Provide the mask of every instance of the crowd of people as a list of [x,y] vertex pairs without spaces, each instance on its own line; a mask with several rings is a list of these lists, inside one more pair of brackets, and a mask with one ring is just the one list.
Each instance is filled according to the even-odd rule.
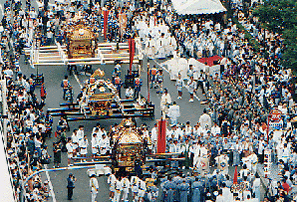
[[[40,175],[36,175],[28,184],[22,184],[33,172],[43,168],[51,159],[47,151],[46,139],[51,136],[52,118],[44,113],[45,96],[39,97],[35,89],[34,77],[28,77],[22,74],[19,61],[24,47],[53,44],[55,40],[61,44],[68,45],[67,32],[78,18],[90,27],[97,37],[103,34],[103,10],[110,10],[108,22],[107,40],[115,42],[124,41],[132,35],[136,37],[137,54],[142,54],[151,59],[165,59],[172,56],[197,59],[217,55],[221,56],[220,66],[221,71],[213,75],[203,70],[196,72],[192,66],[188,65],[186,81],[178,74],[176,84],[178,95],[177,99],[182,99],[183,91],[188,91],[191,97],[189,101],[194,103],[201,99],[208,104],[199,120],[190,120],[185,123],[179,123],[180,111],[178,105],[163,86],[164,75],[162,70],[158,70],[155,66],[150,67],[151,87],[160,88],[162,113],[171,120],[166,131],[166,152],[174,152],[185,158],[185,162],[173,161],[167,166],[180,172],[162,178],[160,170],[150,169],[151,178],[155,179],[156,183],[150,184],[141,176],[135,177],[110,175],[108,179],[111,201],[128,201],[128,192],[135,201],[156,201],[160,199],[164,201],[221,201],[226,200],[259,201],[264,193],[260,193],[260,181],[256,163],[265,163],[264,149],[270,149],[272,154],[272,162],[278,165],[282,181],[271,187],[272,197],[263,199],[269,201],[289,201],[289,194],[297,178],[297,150],[295,137],[294,118],[296,111],[295,81],[292,72],[280,64],[281,52],[283,41],[280,35],[261,29],[258,20],[251,11],[261,2],[251,1],[250,10],[245,10],[242,1],[232,1],[233,16],[245,29],[240,31],[235,21],[221,16],[216,18],[200,17],[185,19],[174,13],[171,3],[158,1],[154,4],[143,1],[121,3],[110,1],[103,9],[98,1],[92,6],[83,2],[61,3],[38,2],[38,7],[34,8],[28,0],[24,8],[21,1],[4,4],[4,15],[1,22],[3,29],[1,36],[2,79],[6,78],[7,94],[7,105],[9,112],[7,151],[14,187],[18,198],[24,190],[28,201],[44,201],[49,195],[47,181],[42,181]],[[54,143],[54,166],[59,168],[61,161],[61,151],[68,151],[68,165],[72,166],[72,157],[86,157],[90,152],[93,156],[110,154],[113,144],[112,133],[116,133],[116,124],[107,131],[99,125],[93,128],[90,144],[82,126],[74,130],[71,137],[67,137],[68,124],[62,116],[56,131],[58,141]],[[142,125],[139,129],[140,134],[148,139],[149,151],[155,154],[157,146],[157,124],[151,130]],[[278,110],[282,113],[281,122],[281,130],[268,130],[267,121],[272,110]],[[228,166],[241,166],[238,182],[242,187],[236,187],[228,170]],[[118,13],[127,13],[127,29],[120,29]],[[245,35],[249,33],[259,45],[259,50],[252,45]],[[125,97],[136,97],[130,88]],[[205,98],[200,98],[196,94],[200,89]],[[191,173],[185,175],[180,171],[190,169]]]
[[2,85],[3,94],[8,96],[1,99],[2,106],[2,110],[8,110],[7,114],[8,118],[7,126],[3,126],[7,129],[7,149],[9,166],[12,179],[15,199],[20,202],[23,198],[27,201],[46,201],[50,195],[49,182],[43,179],[41,174],[31,175],[37,171],[46,167],[44,166],[50,163],[51,159],[47,149],[46,139],[51,136],[52,118],[43,111],[43,107],[45,106],[46,94],[44,83],[42,85],[40,93],[35,88],[37,84],[35,82],[36,75],[26,75],[22,73],[20,65],[20,60],[23,49],[26,45],[27,35],[29,31],[26,26],[32,26],[32,22],[37,17],[34,9],[29,6],[25,9],[22,9],[22,1],[8,2],[4,3],[4,11],[1,23],[1,54],[1,78],[6,81],[6,85]]

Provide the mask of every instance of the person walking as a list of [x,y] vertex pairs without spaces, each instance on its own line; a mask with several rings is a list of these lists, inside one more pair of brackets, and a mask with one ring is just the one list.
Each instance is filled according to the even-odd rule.
[[163,87],[164,79],[163,70],[161,69],[157,72],[156,76],[155,81],[156,79],[156,83],[155,87],[156,86],[160,89],[155,93],[160,94],[158,93],[162,94],[163,92]]
[[189,101],[190,103],[194,102],[194,94],[196,91],[196,80],[195,82],[192,76],[188,82],[187,86],[189,94],[190,94],[190,98]]
[[99,190],[99,186],[98,181],[95,175],[96,174],[92,174],[90,180],[91,196],[91,202],[96,202],[95,200]]
[[70,85],[70,83],[68,79],[68,77],[69,76],[65,75],[63,80],[61,84],[61,86],[63,89],[63,98],[65,101],[66,97],[66,93]]
[[178,94],[177,100],[178,99],[182,99],[182,89],[185,85],[183,79],[182,80],[181,75],[179,72],[178,77],[175,84]]
[[73,192],[73,188],[74,190],[75,186],[74,184],[77,180],[73,174],[71,173],[70,172],[68,179],[67,177],[67,182],[68,196],[68,200],[72,200]]

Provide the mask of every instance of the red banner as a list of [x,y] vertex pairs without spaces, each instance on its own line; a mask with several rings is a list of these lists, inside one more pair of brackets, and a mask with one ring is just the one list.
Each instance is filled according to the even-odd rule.
[[109,11],[108,10],[104,10],[103,12],[104,20],[104,31],[103,29],[104,35],[105,40],[106,38],[107,29],[108,19]]
[[166,149],[166,120],[161,119],[161,120],[158,121],[158,142],[157,153],[165,153]]
[[132,66],[134,58],[135,50],[135,42],[133,38],[130,38],[129,40],[128,38],[129,48],[130,64],[129,68],[130,72],[131,75],[132,73]]
[[233,180],[233,184],[237,184],[238,182],[238,181],[237,177],[238,179],[237,166],[235,166],[234,176]]

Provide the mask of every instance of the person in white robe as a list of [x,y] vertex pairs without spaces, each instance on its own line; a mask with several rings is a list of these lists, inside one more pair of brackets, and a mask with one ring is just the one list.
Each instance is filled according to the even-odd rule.
[[99,143],[100,153],[102,155],[106,155],[108,151],[109,152],[110,150],[110,141],[109,137],[106,137],[106,134],[102,134],[102,139]]
[[177,51],[179,50],[175,50],[173,53],[173,58],[162,64],[167,64],[167,67],[170,75],[170,79],[172,80],[176,80],[180,71],[180,69],[178,65],[175,64],[179,64],[180,56],[179,52]]
[[165,52],[167,57],[172,56],[174,51],[176,48],[176,41],[174,37],[172,36],[170,36],[167,38],[167,42],[168,41],[166,46],[165,48]]
[[185,58],[180,58],[178,62],[178,65],[177,65],[179,69],[178,72],[181,74],[182,78],[182,79],[187,80],[189,80],[188,76],[187,78],[188,63],[187,59]]
[[155,43],[150,37],[149,40],[146,42],[145,49],[144,51],[149,59],[154,59],[155,57]]
[[200,125],[204,130],[207,124],[208,128],[209,127],[213,126],[212,125],[211,117],[210,116],[206,111],[206,109],[204,109],[203,112],[204,113],[200,116],[199,121]]
[[170,106],[168,110],[168,117],[170,117],[171,123],[172,125],[176,125],[178,121],[178,119],[180,116],[180,106],[176,104],[175,100],[173,103],[174,104]]
[[145,181],[144,181],[141,179],[140,178],[138,184],[139,190],[138,195],[139,201],[143,201],[144,199],[144,198],[146,191],[146,185]]
[[96,133],[93,133],[91,142],[92,150],[92,154],[94,158],[98,153],[99,155],[99,141],[98,137]]
[[261,192],[260,193],[261,187],[260,189],[261,183],[260,178],[256,178],[253,182],[253,184],[252,189],[256,199],[257,199],[257,202],[260,202]]
[[110,174],[107,179],[107,183],[109,186],[109,191],[110,191],[109,195],[109,199],[112,200],[114,196],[115,186],[116,176],[114,174]]
[[133,195],[133,199],[134,201],[138,201],[138,197],[139,187],[138,188],[139,181],[140,179],[136,176],[132,176],[130,180],[131,181],[130,186],[131,184],[131,190]]
[[121,181],[123,188],[122,201],[127,202],[129,201],[128,195],[129,197],[130,182],[128,178],[127,177],[123,177]]
[[167,115],[168,111],[168,107],[172,102],[170,94],[169,94],[167,89],[165,87],[164,91],[163,95],[162,95],[160,104],[161,112],[163,115]]
[[249,157],[251,162],[251,173],[256,174],[257,168],[258,159],[257,155],[253,152]]
[[89,185],[91,188],[91,202],[95,202],[96,201],[96,197],[98,193],[99,189],[99,185],[98,181],[95,176],[95,174],[92,174],[90,180],[90,185]]
[[81,140],[79,142],[80,153],[82,157],[86,157],[88,145],[89,145],[88,140],[86,135],[83,136],[85,137]]
[[112,201],[113,202],[120,202],[120,198],[121,194],[123,188],[122,183],[120,179],[116,179],[114,183],[115,186],[114,197]]
[[156,54],[156,58],[161,59],[165,59],[166,57],[165,48],[163,48],[167,46],[166,42],[167,42],[165,38],[164,39],[164,35],[162,32],[161,38],[158,39],[156,45],[157,45],[156,48],[157,49]]

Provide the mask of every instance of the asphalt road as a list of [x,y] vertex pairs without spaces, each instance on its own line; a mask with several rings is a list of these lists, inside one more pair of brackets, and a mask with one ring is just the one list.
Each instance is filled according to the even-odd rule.
[[[88,181],[89,179],[86,173],[87,169],[80,169],[82,170],[68,171],[63,171],[49,172],[50,176],[57,201],[67,201],[66,179],[69,173],[72,172],[78,180],[76,183],[76,187],[73,198],[73,201],[90,201],[89,186]],[[43,73],[45,78],[45,84],[48,95],[46,101],[46,106],[45,110],[48,108],[59,107],[59,103],[63,102],[62,95],[62,90],[60,86],[62,80],[67,71],[65,66],[50,66],[46,67],[39,67],[39,73]],[[189,95],[185,91],[183,100],[177,100],[178,105],[181,107],[181,116],[179,120],[183,124],[188,120],[190,120],[192,124],[198,121],[204,107],[197,101],[193,103],[188,103]],[[83,124],[85,127],[85,134],[87,134],[90,144],[92,128],[98,123],[107,129],[115,122],[119,123],[122,120],[116,119],[104,119],[106,120],[90,121],[70,122],[71,131],[66,134],[71,137],[73,129],[78,128],[78,125]],[[151,128],[160,116],[160,95],[156,94],[154,89],[151,93],[151,100],[155,105],[155,121],[147,118],[136,118],[137,124],[145,123]],[[97,200],[104,202],[108,201],[108,189],[105,177],[99,178],[100,189]],[[168,75],[166,75],[164,86],[168,88],[173,100],[178,96],[175,89],[174,82],[170,81]],[[73,87],[75,96],[81,91],[78,83],[73,75],[68,78]],[[22,63],[22,72],[28,76],[32,73],[36,74],[36,70]],[[106,72],[106,78],[111,78],[111,73],[113,66],[109,65],[97,66]],[[53,156],[52,145],[56,139],[53,134],[52,137],[46,141],[50,155]],[[146,79],[146,73],[143,72],[142,77],[144,85],[141,92],[145,96],[147,96]],[[62,162],[61,166],[67,166],[67,153],[62,153]],[[124,80],[124,74],[129,66],[123,64],[122,71],[122,80]],[[83,75],[78,75],[79,81],[83,81],[88,78]],[[55,131],[57,122],[60,118],[56,117],[54,121],[53,131]],[[49,163],[48,167],[51,168],[53,165]],[[88,150],[90,155],[91,150],[90,146]],[[40,90],[38,87],[36,91]],[[92,68],[96,70],[96,67]]]
[[[86,201],[90,201],[91,197],[89,185],[89,178],[87,175],[87,169],[80,169],[80,170],[48,172],[52,183],[56,201],[60,202],[67,201],[67,187],[66,189],[68,173],[72,172],[78,180],[75,184],[76,187],[74,191],[73,200],[77,202]],[[47,96],[45,109],[50,108],[59,107],[59,103],[63,102],[62,95],[62,90],[60,86],[62,79],[67,73],[66,66],[41,66],[39,69],[39,73],[43,73],[45,78],[45,84],[48,96]],[[184,89],[184,95],[182,100],[176,100],[177,95],[176,88],[175,90],[174,82],[170,81],[168,74],[166,72],[164,86],[168,89],[172,99],[177,101],[177,104],[180,105],[181,111],[181,116],[178,120],[182,123],[184,123],[190,119],[192,125],[197,122],[205,106],[201,106],[196,99],[194,103],[188,103],[189,95]],[[116,119],[104,119],[106,120],[92,121],[70,122],[71,131],[76,128],[82,123],[85,127],[85,134],[88,134],[89,144],[91,141],[91,133],[92,129],[96,124],[98,122],[108,130],[110,126],[115,123],[118,123],[122,120]],[[145,123],[151,128],[160,116],[160,99],[161,95],[156,94],[154,89],[151,92],[151,100],[155,105],[155,120],[144,118],[136,118],[137,124]],[[97,202],[104,202],[108,201],[108,187],[106,181],[106,177],[100,177],[99,182],[100,189],[97,198]],[[36,74],[37,69],[33,69],[24,63],[24,58],[22,55],[20,63],[22,72],[28,77],[32,74]],[[69,80],[74,90],[75,98],[80,91],[80,87],[79,84],[73,75],[69,76]],[[93,66],[93,70],[99,67],[106,72],[105,78],[111,78],[111,73],[113,69],[113,65]],[[49,154],[53,156],[52,144],[58,140],[53,136],[45,141],[48,146]],[[147,98],[146,72],[142,72],[143,86],[141,92]],[[62,152],[62,160],[61,167],[67,166],[67,154]],[[122,79],[124,82],[124,76],[128,69],[128,65],[123,65],[122,70]],[[82,82],[89,77],[82,75],[78,75],[79,82]],[[53,130],[55,133],[57,121],[60,119],[57,116],[54,120]],[[35,8],[37,3],[33,0],[32,4]],[[50,163],[47,167],[52,168],[54,164]],[[68,132],[66,136],[71,136],[73,132]],[[3,6],[5,0],[0,0],[0,2]],[[91,149],[89,145],[88,151],[90,156]],[[40,89],[36,87],[36,92],[40,92]],[[198,92],[199,97],[202,97],[201,92]],[[144,66],[146,70],[146,61]],[[124,92],[122,89],[122,93],[124,96]],[[42,178],[46,178],[44,174]],[[25,5],[24,1],[21,2]]]

